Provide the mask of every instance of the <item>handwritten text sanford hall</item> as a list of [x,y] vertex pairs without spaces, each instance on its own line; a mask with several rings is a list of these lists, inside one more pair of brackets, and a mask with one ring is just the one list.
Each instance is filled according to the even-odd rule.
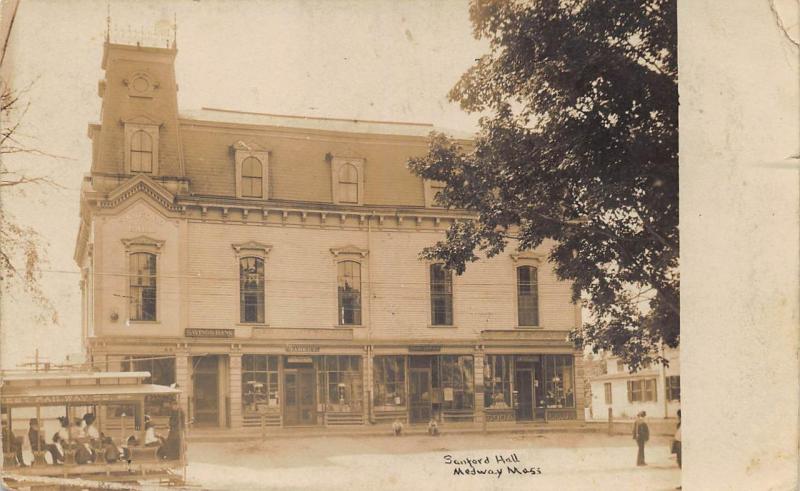
[[542,474],[542,470],[538,467],[523,465],[515,452],[509,455],[494,455],[491,459],[489,456],[477,457],[467,457],[457,458],[447,454],[443,458],[445,464],[454,466],[453,471],[453,475],[477,476],[478,475],[491,475],[499,478],[504,475],[523,475],[532,476]]

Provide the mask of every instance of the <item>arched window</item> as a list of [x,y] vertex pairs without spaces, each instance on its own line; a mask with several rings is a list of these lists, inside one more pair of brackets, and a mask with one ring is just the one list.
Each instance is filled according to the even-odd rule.
[[539,326],[538,296],[538,271],[536,267],[530,266],[521,266],[517,268],[518,320],[519,326]]
[[347,163],[340,168],[338,177],[339,195],[339,201],[343,203],[353,203],[357,204],[359,202],[358,191],[358,170],[354,165]]
[[265,323],[265,285],[264,262],[263,258],[253,257],[245,257],[240,260],[240,322],[245,323]]
[[139,130],[134,132],[131,137],[130,156],[130,168],[132,172],[152,173],[153,169],[153,145],[151,137],[145,131]]
[[157,294],[156,255],[142,252],[131,254],[129,258],[130,298],[130,321],[156,321]]
[[361,265],[355,261],[342,261],[338,263],[338,298],[339,320],[340,325],[361,325]]
[[431,264],[430,269],[431,312],[431,321],[432,325],[453,325],[453,301],[452,278],[452,271],[447,269],[443,264]]
[[241,176],[242,174],[242,197],[255,197],[259,198],[263,197],[263,167],[261,162],[254,157],[247,157],[242,163]]

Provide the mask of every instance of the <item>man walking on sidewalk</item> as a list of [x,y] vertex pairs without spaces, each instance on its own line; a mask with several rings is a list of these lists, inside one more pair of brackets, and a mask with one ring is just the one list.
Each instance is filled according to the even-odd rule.
[[649,428],[644,419],[646,415],[646,411],[641,411],[638,415],[633,427],[633,439],[636,440],[638,447],[637,466],[643,466],[647,465],[645,462],[645,457],[644,450],[645,444],[649,439]]

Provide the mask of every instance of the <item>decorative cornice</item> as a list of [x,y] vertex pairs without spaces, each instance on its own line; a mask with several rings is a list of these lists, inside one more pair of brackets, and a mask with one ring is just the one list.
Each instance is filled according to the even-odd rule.
[[272,245],[265,244],[255,241],[248,241],[248,242],[233,244],[231,246],[237,254],[241,254],[243,250],[244,251],[257,251],[262,252],[263,255],[267,255],[272,249]]
[[138,115],[133,117],[125,119],[120,119],[121,124],[136,124],[145,125],[160,126],[164,124],[156,120],[145,115]]
[[514,262],[525,261],[533,262],[537,264],[541,263],[545,259],[545,255],[541,253],[530,251],[517,251],[519,252],[509,254]]
[[331,253],[336,257],[343,255],[359,256],[363,258],[368,255],[368,249],[362,249],[352,245],[348,245],[348,246],[333,248],[330,249]]
[[125,238],[121,239],[127,250],[138,247],[145,247],[152,248],[158,250],[162,247],[165,241],[151,238],[144,235],[129,239]]
[[247,143],[241,140],[239,140],[230,147],[235,151],[241,151],[257,153],[267,153],[268,150],[255,143]]

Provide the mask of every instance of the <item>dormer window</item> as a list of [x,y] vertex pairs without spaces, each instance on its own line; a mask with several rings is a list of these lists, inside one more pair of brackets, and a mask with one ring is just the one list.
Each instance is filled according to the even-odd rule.
[[364,199],[364,159],[360,158],[337,157],[333,156],[331,160],[332,171],[333,191],[332,196],[334,204],[353,205],[363,205]]
[[444,206],[438,202],[438,197],[444,190],[446,186],[446,183],[439,181],[424,180],[424,194],[426,207],[433,208],[443,208]]
[[339,201],[342,203],[349,203],[356,204],[359,202],[358,195],[358,170],[351,163],[345,163],[339,171],[339,180],[338,184],[339,188]]
[[158,174],[158,166],[159,162],[158,151],[159,125],[148,118],[138,117],[124,122],[125,132],[125,169],[126,173]]
[[263,167],[261,162],[254,157],[247,157],[242,164],[242,179],[241,188],[243,197],[248,197],[263,198]]
[[269,152],[261,147],[251,143],[247,143],[240,141],[233,145],[235,156],[236,190],[237,197],[241,198],[256,199],[268,199]]
[[153,143],[151,138],[144,130],[138,130],[131,136],[130,161],[131,172],[135,172],[152,173],[153,169]]

